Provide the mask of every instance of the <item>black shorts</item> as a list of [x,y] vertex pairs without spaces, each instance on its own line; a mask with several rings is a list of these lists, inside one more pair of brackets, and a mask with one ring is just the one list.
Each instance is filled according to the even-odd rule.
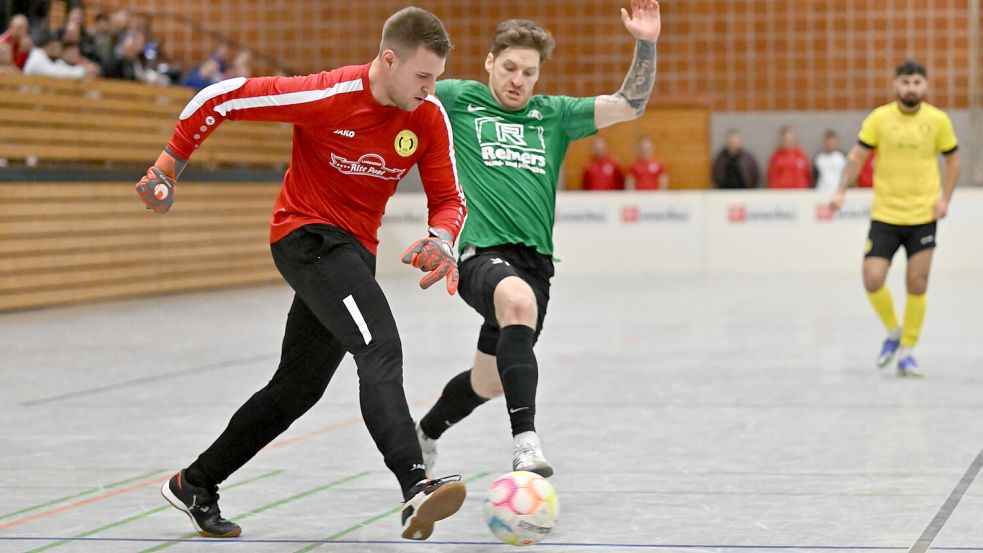
[[496,286],[504,279],[511,276],[517,276],[531,286],[537,301],[538,320],[534,340],[538,340],[541,333],[549,299],[550,281],[554,274],[554,267],[551,256],[544,255],[529,246],[509,244],[485,248],[468,248],[462,253],[459,265],[460,277],[459,292],[462,298],[485,319],[480,331],[477,350],[489,355],[495,355],[499,331],[493,298]]
[[936,238],[937,222],[933,222],[919,225],[896,225],[872,220],[865,249],[865,257],[875,257],[884,258],[890,261],[900,247],[904,246],[908,258],[919,252],[936,246]]

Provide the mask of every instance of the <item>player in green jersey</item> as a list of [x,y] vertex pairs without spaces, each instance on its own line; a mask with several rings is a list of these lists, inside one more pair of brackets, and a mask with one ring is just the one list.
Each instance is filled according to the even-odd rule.
[[467,200],[469,214],[459,239],[460,296],[484,317],[473,366],[450,380],[436,403],[420,422],[418,432],[428,473],[432,473],[436,457],[436,440],[445,430],[471,413],[478,405],[504,393],[513,433],[513,470],[528,470],[549,477],[554,469],[544,456],[535,428],[538,369],[533,347],[543,326],[553,268],[553,228],[556,191],[560,167],[570,141],[594,134],[598,129],[640,117],[645,111],[656,75],[656,42],[662,29],[659,5],[655,0],[632,0],[630,11],[621,9],[623,25],[636,39],[634,59],[621,88],[615,94],[584,98],[532,95],[542,67],[555,45],[549,32],[528,20],[509,20],[499,24],[484,65],[489,75],[487,85],[475,81],[444,80],[437,83],[436,92],[453,126],[457,172]]

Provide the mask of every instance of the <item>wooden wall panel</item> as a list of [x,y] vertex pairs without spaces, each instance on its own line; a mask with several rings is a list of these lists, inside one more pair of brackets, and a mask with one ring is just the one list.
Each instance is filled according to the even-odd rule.
[[0,311],[97,300],[115,299],[180,291],[280,281],[269,252],[268,238],[270,213],[279,185],[269,184],[216,183],[202,184],[182,182],[178,189],[174,210],[163,216],[145,210],[129,183],[0,183]]
[[[709,109],[697,107],[667,107],[650,110],[639,120],[602,129],[598,134],[606,138],[612,155],[626,171],[636,156],[636,140],[643,135],[651,137],[657,154],[666,164],[670,179],[670,189],[708,188],[709,184],[710,166],[709,150],[710,114]],[[573,142],[567,156],[564,171],[565,189],[580,189],[583,166],[591,155],[591,138]]]

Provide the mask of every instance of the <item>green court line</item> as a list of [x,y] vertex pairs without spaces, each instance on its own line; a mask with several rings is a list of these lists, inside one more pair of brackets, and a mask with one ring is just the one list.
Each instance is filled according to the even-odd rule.
[[[313,494],[371,474],[371,471],[362,471],[343,478],[305,491],[257,508],[237,516],[231,517],[235,520],[243,519],[279,506]],[[183,542],[168,542],[141,551],[138,553],[149,553],[163,550],[182,543]],[[198,537],[198,533],[191,533],[179,537],[178,539],[184,540]]]
[[0,515],[0,520],[30,511],[36,510],[68,500],[110,489],[168,471],[170,469],[158,469],[153,471],[120,481],[84,490],[71,495],[66,496],[55,499],[39,504],[27,507],[11,512]]
[[[72,538],[78,538],[87,537],[96,534],[105,530],[120,526],[172,508],[169,504],[163,506],[128,517],[101,527],[72,536]],[[225,487],[225,489],[232,489],[241,486],[285,472],[281,469],[279,470],[274,470],[246,480],[240,481]],[[24,553],[39,553],[71,542],[73,540],[61,540],[30,550]]]
[[[323,542],[333,541],[362,528],[379,520],[387,517],[401,510],[402,504],[385,512],[375,515],[356,524],[346,529],[324,538]],[[304,553],[326,544],[322,543],[313,543],[294,552],[295,553]],[[466,484],[476,480],[492,474],[489,470],[478,474],[464,481]]]

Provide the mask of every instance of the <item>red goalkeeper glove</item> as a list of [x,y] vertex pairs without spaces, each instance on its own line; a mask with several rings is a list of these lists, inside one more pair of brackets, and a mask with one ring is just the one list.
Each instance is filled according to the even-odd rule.
[[459,278],[458,270],[452,246],[453,238],[448,231],[438,228],[430,228],[431,236],[417,241],[408,248],[402,257],[401,261],[428,273],[420,281],[421,288],[426,289],[445,277],[448,294],[456,294]]
[[176,174],[179,174],[184,164],[177,161],[169,152],[163,151],[153,166],[147,169],[147,174],[135,185],[135,189],[147,208],[162,214],[167,213],[174,201],[174,190],[176,182]]

